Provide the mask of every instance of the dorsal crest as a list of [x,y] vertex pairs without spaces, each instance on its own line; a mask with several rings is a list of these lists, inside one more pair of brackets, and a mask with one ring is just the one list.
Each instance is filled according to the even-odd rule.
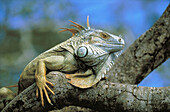
[[76,34],[78,34],[82,32],[82,31],[86,31],[90,29],[89,18],[89,16],[87,16],[87,27],[88,29],[85,28],[81,25],[77,23],[70,20],[68,20],[74,24],[69,25],[78,29],[70,28],[59,28],[64,30],[58,31],[61,32],[68,31],[72,33],[72,37],[73,36]]

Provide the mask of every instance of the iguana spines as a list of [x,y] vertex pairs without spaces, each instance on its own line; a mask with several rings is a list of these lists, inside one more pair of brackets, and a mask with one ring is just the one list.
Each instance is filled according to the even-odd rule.
[[36,89],[36,95],[38,98],[38,91],[40,92],[41,100],[42,105],[44,105],[43,90],[49,103],[51,103],[51,101],[47,93],[47,89],[53,94],[55,93],[48,87],[47,83],[51,85],[54,85],[46,79],[46,74],[47,70],[50,71],[58,71],[62,72],[67,73],[66,77],[71,81],[68,82],[75,86],[81,88],[87,88],[91,87],[101,80],[105,75],[108,67],[110,67],[116,57],[114,53],[123,49],[124,45],[124,40],[120,37],[116,36],[104,31],[90,28],[89,21],[87,17],[87,29],[80,25],[76,23],[71,21],[74,25],[70,25],[78,29],[68,28],[64,28],[63,31],[69,31],[73,34],[71,38],[70,38],[64,42],[61,43],[46,51],[38,56],[27,65],[22,73],[20,77],[19,84],[19,93],[36,81],[37,88]]
[[[89,21],[87,18],[87,25],[88,29],[86,29],[83,27],[80,32],[77,32],[78,34],[72,37],[75,38],[81,38],[83,41],[83,43],[79,43],[78,45],[73,45],[75,49],[75,53],[76,57],[83,62],[87,66],[93,68],[89,71],[84,71],[83,70],[84,74],[80,72],[73,74],[68,74],[66,77],[71,80],[68,82],[75,86],[81,88],[88,88],[93,86],[105,76],[106,72],[107,71],[111,68],[114,63],[113,55],[111,56],[112,53],[122,50],[124,47],[124,40],[120,37],[113,35],[107,32],[101,31],[103,30],[94,29],[90,28]],[[116,56],[117,55],[114,55],[114,59]],[[77,25],[77,23],[73,22],[74,23]]]

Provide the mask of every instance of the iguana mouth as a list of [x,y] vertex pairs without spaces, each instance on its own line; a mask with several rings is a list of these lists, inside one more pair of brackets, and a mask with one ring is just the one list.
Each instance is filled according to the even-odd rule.
[[103,50],[107,52],[110,52],[111,53],[119,51],[123,49],[124,48],[124,44],[122,43],[95,43],[94,45],[101,48]]

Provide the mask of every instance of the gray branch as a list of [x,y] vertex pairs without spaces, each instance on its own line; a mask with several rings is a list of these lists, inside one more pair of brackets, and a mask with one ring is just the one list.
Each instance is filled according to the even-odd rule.
[[40,98],[37,99],[35,95],[35,84],[32,85],[17,96],[14,98],[2,112],[17,111],[29,111],[27,112],[36,111],[47,111],[56,108],[56,109],[60,109],[66,106],[71,105],[91,108],[91,109],[102,112],[107,111],[127,111],[157,111],[159,112],[166,111],[170,110],[170,87],[159,88],[153,87],[137,87],[136,85],[122,84],[118,84],[105,81],[98,82],[100,83],[95,87],[94,87],[87,89],[80,89],[76,87],[74,87],[68,83],[67,84],[67,80],[64,75],[66,75],[59,72],[52,72],[48,74],[48,80],[52,82],[55,86],[54,85],[53,91],[55,92],[55,96],[49,93],[52,100],[53,105],[48,104],[47,100],[45,98],[45,107],[42,107],[41,104]]
[[142,35],[116,60],[115,64],[109,72],[107,73],[110,81],[117,83],[122,83],[137,84],[141,82],[146,76],[161,64],[167,60],[170,56],[170,3],[169,5],[163,14],[157,22],[147,31]]
[[[97,86],[87,89],[80,89],[69,84],[65,78],[64,74],[57,72],[52,72],[48,74],[48,80],[55,84],[53,90],[55,93],[55,95],[50,95],[53,105],[48,104],[45,99],[45,107],[42,108],[40,98],[37,99],[35,95],[35,84],[32,85],[17,96],[4,108],[2,112],[15,111],[47,111],[55,108],[58,109],[71,105],[77,106],[86,107],[99,111],[132,111],[170,111],[170,87],[157,88],[149,87],[138,87],[135,85],[129,85],[132,84],[136,84],[143,80],[146,76],[158,66],[170,57],[170,29],[169,25],[170,19],[170,4],[165,12],[157,22],[145,33],[130,46],[117,60],[115,64],[111,70],[107,73],[109,78],[108,79],[109,81],[104,80],[99,82]],[[127,84],[116,84],[117,83],[125,83]]]

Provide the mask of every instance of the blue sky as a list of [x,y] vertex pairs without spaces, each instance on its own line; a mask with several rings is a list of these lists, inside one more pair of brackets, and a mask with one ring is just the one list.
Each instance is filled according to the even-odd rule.
[[[132,0],[128,1],[120,0],[80,0],[82,1],[76,0],[72,0],[68,2],[72,5],[67,7],[67,6],[62,9],[61,6],[59,6],[62,2],[55,1],[53,4],[51,2],[49,9],[48,7],[48,12],[43,12],[43,6],[47,4],[47,3],[42,2],[38,2],[38,1],[34,4],[33,5],[30,3],[33,8],[32,9],[33,12],[31,16],[16,15],[21,8],[24,7],[24,1],[16,2],[12,2],[10,6],[10,10],[12,10],[13,15],[10,17],[8,21],[11,28],[16,28],[25,27],[27,22],[34,22],[35,24],[40,20],[42,19],[44,15],[48,15],[50,17],[54,20],[63,19],[63,21],[67,21],[68,17],[66,20],[65,16],[69,14],[71,9],[73,13],[74,13],[78,15],[78,16],[75,21],[81,22],[85,22],[87,15],[89,15],[91,24],[95,26],[101,26],[104,28],[108,27],[112,25],[116,28],[120,26],[121,25],[128,28],[132,30],[135,35],[138,36],[151,27],[155,21],[156,21],[166,8],[169,2],[168,0]],[[0,6],[0,23],[4,22],[3,21],[5,12],[4,7],[1,3]]]
[[[89,14],[90,18],[90,23],[92,27],[97,28],[104,29],[108,30],[112,28],[119,29],[117,28],[122,27],[132,33],[135,39],[137,38],[151,27],[162,14],[168,5],[170,0],[128,0],[130,1],[124,0],[69,0],[55,0],[51,1],[41,0],[42,1],[36,0],[25,1],[17,0],[7,1],[9,4],[9,10],[11,10],[11,15],[7,21],[8,25],[11,29],[20,29],[28,27],[35,24],[40,24],[43,19],[47,17],[51,18],[54,21],[60,23],[62,27],[67,25],[70,19],[79,23],[85,25],[86,21],[86,18]],[[166,68],[170,62],[170,60],[163,64],[165,67],[164,74],[159,73],[155,70],[139,85],[146,86],[152,86],[159,87],[163,86],[166,81],[166,78],[162,77],[165,74],[169,74],[170,70]],[[5,8],[6,6],[0,1],[0,24],[4,24]],[[26,11],[21,15],[19,13],[20,10],[25,7],[25,4],[30,5],[31,9]],[[130,41],[134,41],[127,32],[121,35],[125,36],[126,40]],[[0,30],[0,41],[4,37],[2,32]],[[44,6],[48,8],[44,11]],[[69,17],[70,12],[73,16]],[[29,15],[29,11],[33,12]],[[170,83],[167,83],[166,86],[170,84]],[[76,15],[76,18],[73,17]]]

